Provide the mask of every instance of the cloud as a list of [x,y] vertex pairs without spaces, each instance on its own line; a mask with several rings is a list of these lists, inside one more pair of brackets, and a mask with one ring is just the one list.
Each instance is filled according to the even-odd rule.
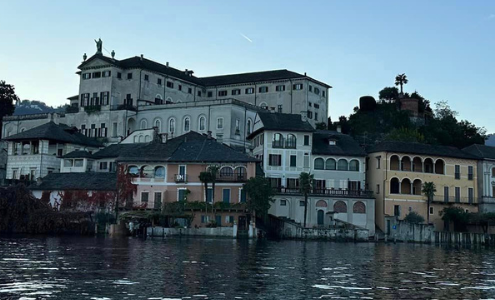
[[253,42],[250,38],[245,35],[241,33],[240,34],[241,36],[251,43]]
[[495,18],[495,14],[490,14],[487,19],[494,19]]

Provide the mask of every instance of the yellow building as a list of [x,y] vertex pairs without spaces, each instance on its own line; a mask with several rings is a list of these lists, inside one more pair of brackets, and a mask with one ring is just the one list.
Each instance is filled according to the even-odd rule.
[[[390,217],[396,217],[402,220],[409,212],[413,211],[423,216],[426,222],[428,213],[430,222],[435,225],[436,230],[443,230],[444,225],[439,213],[447,206],[458,206],[470,212],[478,212],[477,167],[478,158],[457,148],[452,147],[428,145],[415,143],[395,142],[382,142],[368,151],[367,166],[367,183],[370,190],[374,190],[376,198],[375,211],[375,219],[377,224],[386,234],[390,234]],[[433,182],[437,188],[428,212],[427,199],[422,192],[422,187],[425,182]]]

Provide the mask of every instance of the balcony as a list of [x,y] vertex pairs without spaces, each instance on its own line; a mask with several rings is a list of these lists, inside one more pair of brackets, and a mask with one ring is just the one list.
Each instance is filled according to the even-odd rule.
[[175,173],[174,178],[175,183],[187,183],[188,179],[187,181],[187,175],[185,174],[176,174]]
[[224,176],[220,176],[216,178],[216,181],[219,182],[247,182],[247,176],[244,174],[232,174],[234,175]]
[[442,204],[454,204],[458,203],[459,204],[472,204],[477,205],[478,203],[474,197],[468,197],[442,196],[434,196],[432,201],[433,203]]
[[65,110],[65,113],[78,113],[79,111],[79,107],[77,106],[67,106]]
[[112,105],[110,108],[110,110],[124,110],[137,111],[137,107],[134,106],[130,104],[121,104],[119,105]]
[[[361,190],[334,189],[312,189],[309,194],[311,195],[322,196],[340,197],[357,198],[374,198],[373,191]],[[298,195],[302,195],[301,191],[297,188],[274,187],[274,194],[285,194]]]

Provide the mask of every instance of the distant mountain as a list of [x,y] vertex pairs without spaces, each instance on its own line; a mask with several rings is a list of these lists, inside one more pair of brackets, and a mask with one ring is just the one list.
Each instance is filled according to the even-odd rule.
[[22,100],[21,102],[16,105],[15,110],[13,115],[21,115],[38,114],[43,113],[64,112],[65,110],[65,106],[60,106],[55,108],[51,106],[47,106],[44,102],[33,100]]
[[490,137],[486,140],[485,145],[491,146],[495,146],[495,134],[490,135],[492,136],[488,136]]

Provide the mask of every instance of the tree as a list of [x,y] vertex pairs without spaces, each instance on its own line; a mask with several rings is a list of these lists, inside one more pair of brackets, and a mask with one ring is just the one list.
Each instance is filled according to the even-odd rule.
[[306,227],[307,219],[308,196],[312,189],[313,188],[314,176],[315,175],[307,173],[305,172],[301,172],[299,178],[299,184],[301,193],[304,195],[304,220],[303,225],[304,229]]
[[316,129],[319,130],[326,130],[327,128],[327,124],[324,122],[319,122],[321,123],[316,123]]
[[435,184],[432,182],[425,182],[423,185],[422,189],[422,193],[427,197],[427,213],[426,211],[427,219],[427,224],[429,224],[429,210],[431,201],[433,201],[433,198],[437,190]]
[[398,86],[400,85],[400,93],[403,94],[403,85],[408,83],[408,81],[407,77],[404,73],[402,74],[398,74],[395,78],[395,85]]
[[217,175],[219,170],[219,166],[215,165],[213,165],[209,167],[209,171],[211,175],[210,179],[212,184],[212,204],[214,204],[215,200],[215,187]]
[[447,207],[440,211],[440,216],[442,216],[442,220],[445,222],[454,224],[454,231],[459,232],[465,231],[467,225],[469,221],[469,213],[466,213],[464,209],[460,207]]
[[385,138],[385,140],[394,141],[408,142],[423,143],[424,141],[424,136],[419,132],[415,129],[404,128],[401,128],[397,129],[393,129]]
[[125,201],[133,200],[133,196],[137,191],[137,185],[133,184],[132,181],[133,175],[130,174],[127,169],[127,165],[123,164],[119,164],[117,171],[117,197],[115,207],[115,217],[118,221],[119,205]]
[[250,178],[243,186],[243,190],[246,192],[247,198],[247,210],[252,213],[254,213],[258,216],[264,219],[267,215],[272,202],[274,201],[273,196],[273,189],[270,184],[269,180],[264,177],[259,176]]
[[4,81],[0,81],[0,138],[2,138],[2,134],[3,132],[2,127],[3,121],[3,117],[11,115],[14,113],[15,107],[14,102],[19,101],[19,97],[15,93],[15,86],[8,84]]
[[379,98],[380,100],[395,101],[399,98],[399,93],[397,88],[395,87],[384,87],[379,93]]
[[412,224],[420,224],[424,222],[424,218],[419,214],[413,211],[412,211],[406,215],[404,219],[404,221]]
[[350,129],[351,127],[348,120],[346,116],[341,116],[340,115],[338,124],[341,128],[341,132],[345,134],[349,134],[350,133]]

